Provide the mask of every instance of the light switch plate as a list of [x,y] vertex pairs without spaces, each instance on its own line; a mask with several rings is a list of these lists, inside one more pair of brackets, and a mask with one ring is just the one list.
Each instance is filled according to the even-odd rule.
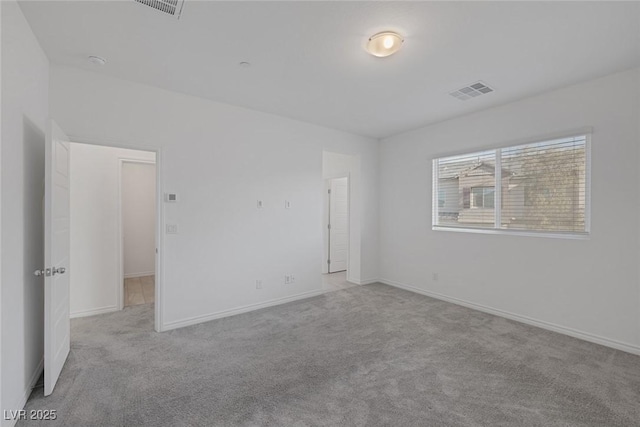
[[178,195],[175,193],[165,193],[165,202],[170,203],[174,203],[178,201]]
[[166,224],[166,234],[177,234],[178,232],[178,228],[177,224]]

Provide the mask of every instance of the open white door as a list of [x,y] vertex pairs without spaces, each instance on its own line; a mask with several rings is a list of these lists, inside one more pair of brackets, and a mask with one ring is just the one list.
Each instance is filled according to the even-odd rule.
[[348,177],[331,179],[330,189],[329,218],[329,273],[337,272],[347,270],[348,246],[349,242],[348,223],[349,218],[348,205]]
[[69,270],[70,248],[70,226],[69,145],[68,138],[54,121],[50,120],[46,137],[45,178],[45,257],[45,270],[36,271],[36,274],[45,276],[44,327],[45,344],[44,353],[44,396],[51,395],[70,350],[70,316],[69,311],[70,291]]

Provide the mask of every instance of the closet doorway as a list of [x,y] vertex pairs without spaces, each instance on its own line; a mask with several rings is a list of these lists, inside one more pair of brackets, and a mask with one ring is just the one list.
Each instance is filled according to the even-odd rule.
[[156,222],[155,218],[156,200],[156,169],[155,162],[138,160],[121,159],[120,175],[121,179],[120,190],[121,240],[123,297],[121,302],[124,307],[146,304],[155,303],[155,234]]

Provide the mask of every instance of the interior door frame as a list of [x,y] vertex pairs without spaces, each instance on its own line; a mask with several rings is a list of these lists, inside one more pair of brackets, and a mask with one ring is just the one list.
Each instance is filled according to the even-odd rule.
[[328,227],[330,216],[330,201],[331,195],[327,192],[331,187],[332,180],[336,179],[347,178],[347,230],[348,234],[347,245],[347,268],[346,272],[348,278],[351,267],[350,263],[351,259],[351,210],[352,212],[351,205],[352,201],[351,196],[351,173],[331,177],[324,179],[323,198],[323,255],[322,274],[331,274],[327,261],[330,255],[330,233]]
[[[155,268],[155,294],[154,329],[157,333],[165,331],[164,324],[164,247],[165,243],[163,230],[164,224],[163,196],[164,192],[162,183],[163,169],[163,147],[154,147],[132,144],[126,142],[103,139],[98,140],[71,135],[69,135],[70,142],[92,145],[152,152],[156,154],[156,231],[155,233],[157,250]],[[118,289],[124,289],[120,285]]]
[[[145,160],[122,157],[118,158],[118,200],[117,204],[118,218],[117,222],[118,242],[118,255],[119,283],[117,288],[118,290],[118,309],[121,310],[124,308],[124,254],[123,215],[122,190],[122,173],[124,164],[127,163],[153,165],[157,167],[157,152],[156,154],[156,161]],[[158,242],[157,231],[156,234],[156,248],[157,250]],[[156,218],[155,219],[157,224],[158,221],[158,213],[155,211]],[[156,175],[156,189],[158,184],[158,180]],[[155,264],[157,264],[158,260],[156,255]],[[143,151],[152,152],[149,150],[145,150]],[[154,270],[157,270],[154,265]]]

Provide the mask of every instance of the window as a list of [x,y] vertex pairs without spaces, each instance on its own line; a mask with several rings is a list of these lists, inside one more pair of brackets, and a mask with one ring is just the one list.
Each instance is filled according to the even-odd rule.
[[588,218],[589,198],[588,178],[589,134],[575,136],[461,155],[433,159],[434,183],[434,193],[437,197],[433,204],[433,229],[467,229],[473,231],[477,229],[569,235],[583,235],[589,232]]
[[494,208],[494,201],[495,187],[475,187],[471,189],[470,208]]

